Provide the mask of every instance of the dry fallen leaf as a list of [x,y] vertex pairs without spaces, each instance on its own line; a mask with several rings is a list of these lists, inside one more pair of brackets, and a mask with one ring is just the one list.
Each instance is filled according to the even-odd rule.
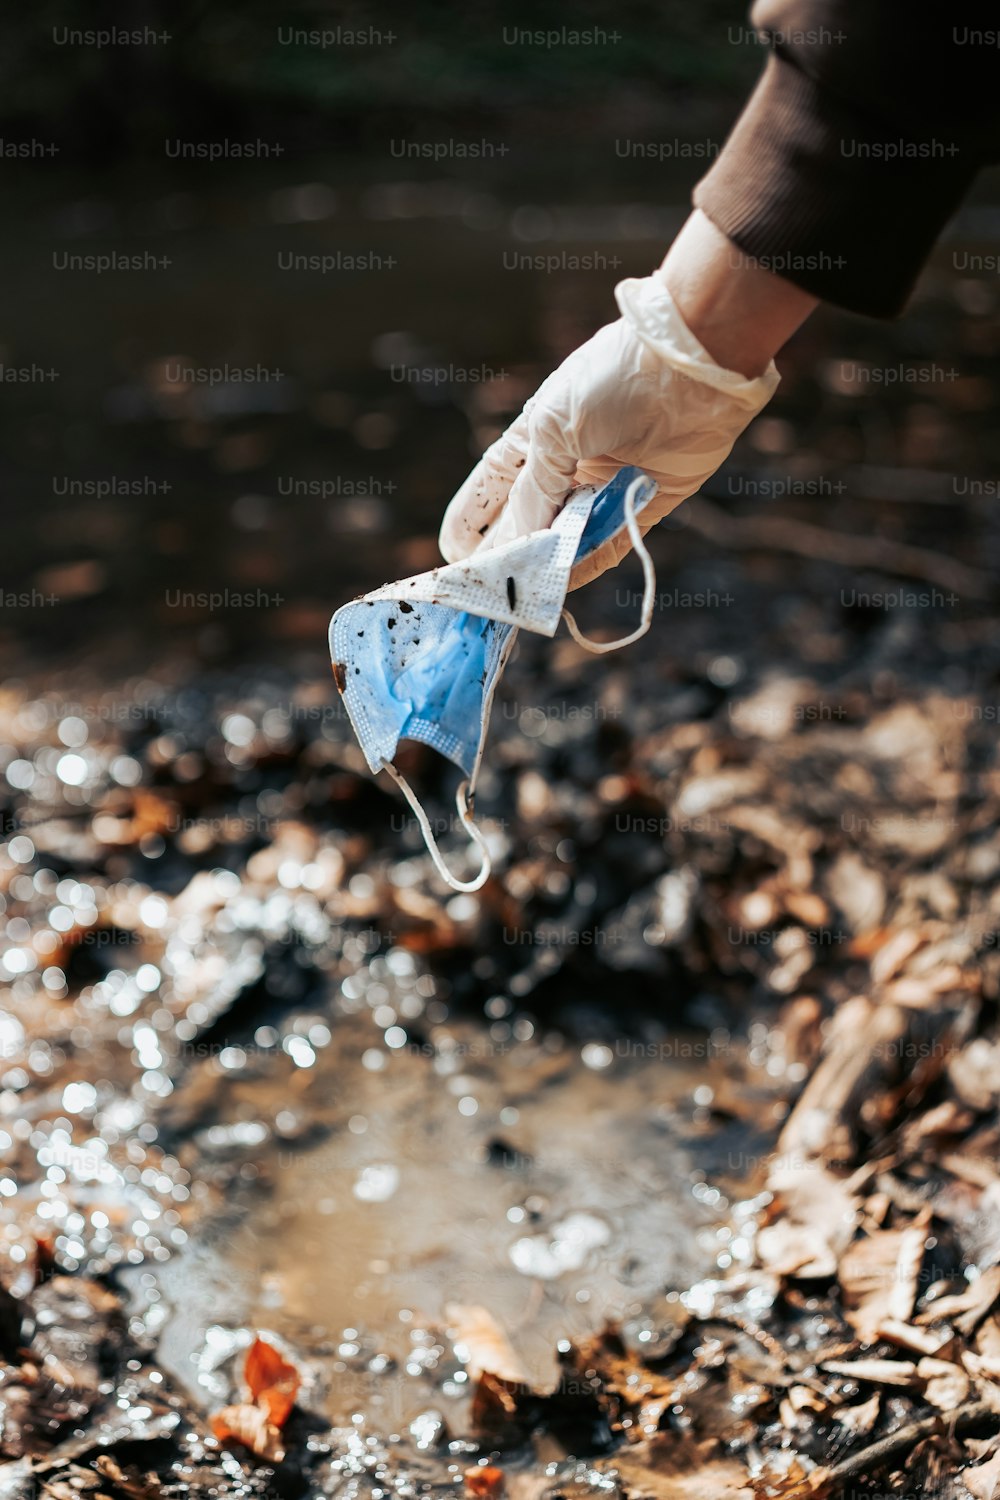
[[756,1246],[759,1259],[764,1266],[780,1275],[804,1278],[824,1278],[836,1274],[839,1257],[853,1235],[857,1214],[857,1198],[817,1161],[781,1158],[769,1175],[768,1188],[775,1196],[772,1221],[758,1232]]
[[259,1456],[274,1462],[281,1462],[285,1456],[279,1428],[269,1421],[266,1411],[261,1407],[247,1403],[241,1403],[223,1408],[211,1418],[211,1424],[214,1435],[222,1442],[237,1441]]
[[869,1400],[853,1405],[835,1409],[834,1416],[838,1423],[856,1436],[862,1436],[871,1431],[879,1417],[882,1397],[880,1392],[876,1391]]
[[245,1379],[254,1403],[265,1411],[269,1421],[277,1427],[283,1426],[294,1404],[301,1382],[298,1371],[272,1346],[258,1336],[248,1351],[244,1371]]
[[877,984],[883,984],[897,975],[907,960],[927,939],[919,929],[903,929],[887,932],[886,939],[872,956],[870,964],[872,979]]
[[483,1465],[469,1468],[465,1471],[463,1476],[466,1493],[477,1500],[494,1500],[504,1492],[505,1477],[503,1469],[493,1465]]
[[834,903],[840,909],[853,934],[863,934],[879,926],[885,907],[886,897],[885,885],[880,873],[867,864],[854,852],[846,851],[841,853],[827,874],[827,889]]
[[848,1361],[824,1361],[820,1367],[832,1374],[837,1374],[847,1378],[871,1383],[898,1386],[910,1386],[916,1382],[917,1366],[911,1362],[874,1359],[861,1359]]
[[834,1274],[837,1264],[836,1259],[819,1230],[806,1225],[796,1225],[781,1220],[762,1228],[757,1235],[757,1252],[762,1264],[780,1276],[807,1279],[826,1279]]
[[466,1366],[470,1381],[476,1381],[483,1373],[489,1373],[510,1384],[525,1385],[529,1384],[527,1371],[502,1327],[488,1309],[477,1305],[449,1304],[446,1310],[456,1351]]
[[876,1333],[877,1338],[893,1343],[902,1348],[922,1355],[933,1356],[938,1354],[952,1342],[952,1335],[945,1330],[934,1332],[915,1327],[901,1320],[890,1318],[886,1318],[879,1323]]
[[951,1362],[925,1356],[917,1365],[917,1376],[926,1382],[925,1395],[928,1401],[942,1411],[952,1411],[968,1397],[970,1382],[965,1371]]
[[220,1441],[237,1441],[261,1457],[280,1463],[284,1456],[280,1432],[293,1407],[300,1384],[299,1372],[272,1346],[258,1336],[247,1352],[244,1368],[244,1377],[252,1400],[227,1406],[211,1418],[213,1432]]
[[880,1231],[876,1234],[858,1239],[846,1249],[840,1259],[837,1273],[842,1292],[846,1318],[863,1344],[870,1344],[882,1319],[888,1316],[901,1240],[901,1231]]
[[1000,1360],[995,1356],[983,1356],[967,1350],[961,1356],[964,1368],[972,1375],[978,1378],[983,1378],[995,1381],[1000,1381]]
[[1000,1045],[988,1041],[984,1038],[976,1038],[949,1060],[948,1071],[950,1080],[963,1103],[978,1111],[986,1111],[996,1108],[1000,1091]]
[[815,1422],[817,1412],[826,1415],[829,1409],[829,1403],[809,1387],[801,1386],[791,1386],[779,1404],[779,1414],[783,1427],[790,1429],[798,1428],[807,1429]]
[[94,1468],[106,1479],[131,1500],[153,1500],[161,1491],[161,1481],[155,1471],[140,1472],[136,1467],[123,1468],[112,1454],[100,1454],[93,1461]]
[[778,1146],[779,1158],[788,1159],[840,1156],[851,1153],[861,1118],[877,1103],[897,1065],[896,1060],[910,1022],[901,1007],[874,1003],[863,996],[855,996],[839,1005],[826,1035],[822,1056],[781,1131]]
[[873,1343],[883,1322],[893,1320],[904,1323],[913,1309],[931,1215],[925,1213],[912,1225],[900,1230],[883,1230],[853,1242],[841,1256],[838,1275],[843,1294],[847,1320],[855,1330],[862,1343]]

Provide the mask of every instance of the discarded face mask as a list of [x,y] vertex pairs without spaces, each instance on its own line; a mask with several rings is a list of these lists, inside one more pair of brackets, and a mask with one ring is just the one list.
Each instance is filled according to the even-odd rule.
[[[632,643],[649,630],[655,596],[655,572],[635,519],[656,493],[657,484],[639,469],[623,467],[601,491],[588,487],[575,491],[550,526],[493,549],[380,588],[340,608],[332,618],[329,635],[334,678],[371,771],[386,770],[398,784],[413,809],[437,870],[452,889],[466,893],[481,888],[492,870],[489,850],[472,817],[472,804],[494,694],[521,627],[552,638],[564,617],[573,639],[590,651],[604,653]],[[645,573],[641,622],[630,635],[611,643],[592,642],[582,635],[564,604],[573,565],[625,530]],[[392,762],[400,739],[418,740],[439,752],[466,773],[455,797],[459,819],[483,857],[480,872],[471,881],[459,881],[446,866],[419,798]]]

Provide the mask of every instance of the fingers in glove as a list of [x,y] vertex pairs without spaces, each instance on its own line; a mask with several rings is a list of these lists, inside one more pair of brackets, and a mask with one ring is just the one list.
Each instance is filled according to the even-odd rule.
[[447,563],[456,562],[468,556],[480,546],[502,512],[515,479],[526,463],[528,443],[528,416],[524,411],[487,450],[449,503],[442,521],[439,534],[439,547]]
[[529,440],[526,460],[511,487],[501,524],[508,539],[548,527],[565,502],[574,484],[579,455],[570,449],[559,420],[543,408],[533,413],[529,422]]

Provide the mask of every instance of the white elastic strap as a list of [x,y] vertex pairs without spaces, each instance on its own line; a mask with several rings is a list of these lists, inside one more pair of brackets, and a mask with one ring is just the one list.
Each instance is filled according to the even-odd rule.
[[391,762],[382,759],[382,768],[387,771],[400,788],[414,812],[426,845],[436,868],[444,881],[456,892],[467,893],[479,890],[491,875],[491,858],[483,835],[472,820],[465,798],[468,782],[464,781],[459,785],[456,795],[456,805],[459,817],[471,840],[478,848],[482,857],[482,865],[478,874],[473,880],[466,882],[459,881],[449,870],[438,847],[425,810],[406,779]]
[[638,478],[632,482],[626,493],[624,507],[627,530],[634,549],[641,561],[644,577],[644,590],[640,625],[626,637],[610,642],[598,642],[585,637],[580,631],[572,614],[564,607],[562,614],[571,635],[576,642],[592,653],[602,654],[620,649],[635,642],[649,630],[652,620],[655,601],[656,576],[653,562],[644,543],[635,513],[635,498],[643,486],[643,478]]

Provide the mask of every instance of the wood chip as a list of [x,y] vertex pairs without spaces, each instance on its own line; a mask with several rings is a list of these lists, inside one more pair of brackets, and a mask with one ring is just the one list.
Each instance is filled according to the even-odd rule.
[[820,1062],[805,1088],[779,1136],[778,1151],[781,1156],[819,1156],[827,1150],[832,1136],[839,1130],[853,1140],[863,1104],[884,1085],[892,1060],[910,1024],[903,1008],[876,1004],[864,997],[856,997],[842,1004],[833,1019]]
[[897,975],[907,960],[927,939],[919,929],[910,928],[893,931],[872,957],[870,966],[873,981],[877,984],[883,984]]
[[850,1361],[826,1361],[821,1364],[821,1368],[833,1374],[870,1383],[903,1387],[915,1385],[917,1378],[917,1366],[910,1362],[875,1359],[863,1359]]

